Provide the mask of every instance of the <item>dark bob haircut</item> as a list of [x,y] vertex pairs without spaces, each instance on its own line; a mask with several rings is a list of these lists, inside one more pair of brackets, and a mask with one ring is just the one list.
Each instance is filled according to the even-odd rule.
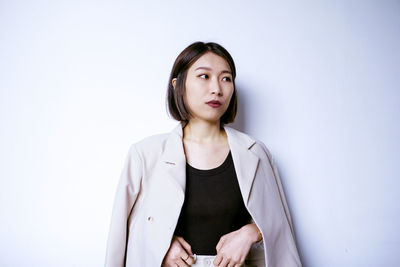
[[[234,121],[237,111],[237,97],[235,84],[236,70],[233,59],[227,50],[217,43],[211,42],[206,43],[202,42],[195,42],[190,45],[181,52],[176,59],[172,68],[168,83],[167,96],[167,101],[168,111],[173,118],[181,122],[187,123],[191,118],[184,99],[185,88],[185,84],[188,70],[195,61],[207,52],[211,52],[225,59],[230,67],[232,74],[232,79],[234,90],[228,107],[225,113],[221,116],[220,121],[221,125],[227,124]],[[172,84],[173,78],[176,78],[175,89]]]

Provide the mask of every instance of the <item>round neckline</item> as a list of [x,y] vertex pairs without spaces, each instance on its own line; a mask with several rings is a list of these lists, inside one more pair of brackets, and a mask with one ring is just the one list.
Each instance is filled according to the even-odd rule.
[[188,163],[186,161],[187,171],[189,172],[197,175],[204,176],[210,176],[218,174],[222,172],[230,166],[233,162],[232,157],[230,149],[229,152],[224,161],[222,164],[214,168],[210,169],[199,169],[192,166]]

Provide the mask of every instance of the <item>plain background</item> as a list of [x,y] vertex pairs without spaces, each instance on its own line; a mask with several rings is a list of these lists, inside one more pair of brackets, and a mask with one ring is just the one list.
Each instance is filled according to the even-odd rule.
[[400,136],[399,117],[400,52],[400,1],[213,1],[0,1],[0,266],[102,266],[115,190],[129,145],[149,135],[170,131],[176,124],[166,113],[165,96],[168,77],[175,57],[193,41],[213,41],[222,44],[232,55],[237,66],[237,86],[239,97],[239,114],[233,126],[254,136],[266,144],[276,159],[294,221],[299,249],[305,267],[356,267],[377,266],[394,267],[400,265],[400,236],[398,227],[400,214],[399,180]]

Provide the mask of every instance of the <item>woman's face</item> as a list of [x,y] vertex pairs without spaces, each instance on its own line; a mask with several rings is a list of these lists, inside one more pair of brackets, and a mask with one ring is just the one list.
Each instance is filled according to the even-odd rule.
[[204,120],[210,122],[217,122],[228,108],[234,89],[232,74],[229,65],[225,59],[211,52],[208,52],[195,61],[188,70],[185,85],[185,102],[191,116],[191,120]]

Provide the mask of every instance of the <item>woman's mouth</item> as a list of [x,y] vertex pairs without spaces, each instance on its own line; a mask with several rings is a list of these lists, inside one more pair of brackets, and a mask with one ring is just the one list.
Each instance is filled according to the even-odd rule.
[[213,100],[206,103],[208,104],[208,105],[214,108],[217,108],[221,106],[221,103],[219,101]]

